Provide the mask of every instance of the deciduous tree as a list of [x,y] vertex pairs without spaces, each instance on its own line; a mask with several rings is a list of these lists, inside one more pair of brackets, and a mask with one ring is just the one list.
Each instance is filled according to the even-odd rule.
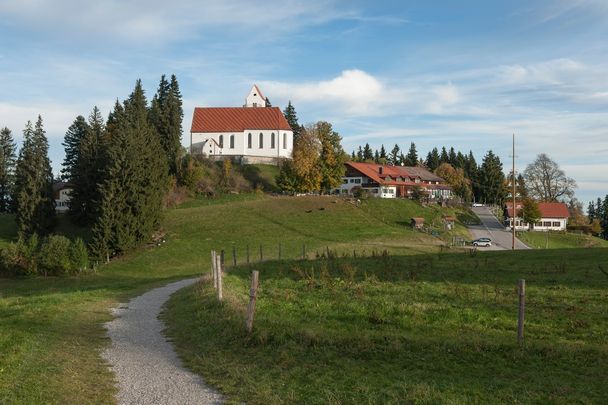
[[545,154],[539,154],[533,163],[529,164],[525,170],[524,175],[530,196],[535,198],[540,201],[549,202],[553,202],[565,197],[572,198],[575,190],[577,186],[575,180],[566,176],[564,171],[560,169],[559,165]]

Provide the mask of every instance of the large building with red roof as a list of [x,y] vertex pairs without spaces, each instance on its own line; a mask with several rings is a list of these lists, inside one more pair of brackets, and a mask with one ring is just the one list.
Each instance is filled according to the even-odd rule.
[[191,154],[201,154],[213,158],[219,158],[228,157],[240,160],[244,163],[271,163],[283,158],[291,158],[293,147],[293,132],[280,108],[271,106],[257,85],[253,85],[247,97],[243,107],[196,107],[193,116],[191,130]]
[[343,184],[334,191],[342,195],[352,194],[355,187],[359,187],[370,195],[383,198],[410,198],[416,186],[426,192],[430,200],[442,200],[451,198],[452,194],[450,186],[446,184],[445,180],[426,169],[421,167],[396,166],[357,162],[345,162],[345,174],[343,178]]
[[[541,216],[540,220],[532,225],[524,222],[520,215],[521,210],[523,206],[522,202],[516,200],[515,207],[515,225],[517,230],[550,231],[565,231],[567,227],[569,212],[567,204],[558,202],[539,202],[538,206]],[[512,229],[513,223],[513,201],[508,201],[505,205],[505,212],[506,216],[505,225],[507,229]]]

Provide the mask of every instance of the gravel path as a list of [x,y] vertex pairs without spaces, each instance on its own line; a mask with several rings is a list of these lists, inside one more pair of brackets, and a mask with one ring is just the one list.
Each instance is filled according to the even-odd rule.
[[196,278],[172,283],[152,290],[131,300],[128,304],[122,304],[112,312],[117,317],[105,325],[112,342],[111,347],[104,351],[103,356],[109,363],[119,382],[118,404],[212,404],[221,403],[222,399],[218,393],[206,386],[202,379],[184,368],[171,345],[161,333],[165,326],[158,318],[162,306],[175,291],[197,282]]

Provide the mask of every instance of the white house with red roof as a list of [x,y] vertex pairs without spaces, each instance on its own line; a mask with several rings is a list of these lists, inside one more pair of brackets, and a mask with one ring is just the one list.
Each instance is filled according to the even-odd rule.
[[383,198],[410,198],[414,188],[419,187],[426,191],[431,200],[439,200],[448,199],[452,196],[451,187],[446,184],[445,180],[422,167],[396,166],[356,162],[345,162],[345,174],[342,179],[343,183],[333,192],[345,195],[352,194],[354,187],[360,187],[370,195]]
[[[525,223],[519,214],[523,206],[522,202],[516,200],[515,207],[515,222],[516,230],[547,231],[566,231],[570,211],[565,203],[553,202],[544,202],[538,203],[538,205],[541,216],[540,220],[534,224]],[[513,223],[513,201],[508,201],[505,208],[506,216],[505,225],[507,229],[512,229]]]
[[247,96],[244,107],[198,107],[194,109],[191,131],[191,142],[190,151],[194,154],[202,154],[208,157],[218,159],[228,157],[236,159],[244,163],[274,163],[280,159],[292,157],[293,145],[293,132],[279,107],[270,107],[268,100],[260,90],[258,86],[254,85]]

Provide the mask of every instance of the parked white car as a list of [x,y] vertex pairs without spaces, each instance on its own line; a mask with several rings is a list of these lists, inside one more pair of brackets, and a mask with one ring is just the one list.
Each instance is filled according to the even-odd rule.
[[473,241],[472,240],[472,245],[476,247],[488,247],[492,246],[492,242],[490,238],[480,238]]

